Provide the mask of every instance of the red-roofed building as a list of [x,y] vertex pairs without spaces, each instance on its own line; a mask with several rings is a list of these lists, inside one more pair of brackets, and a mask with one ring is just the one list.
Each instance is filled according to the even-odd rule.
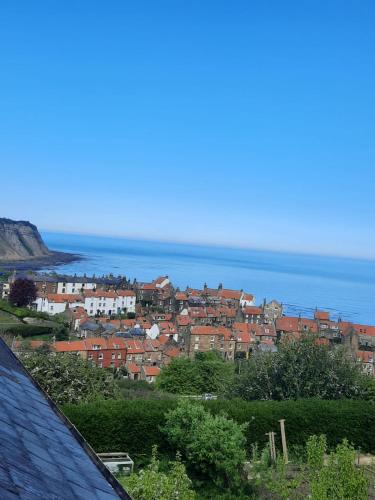
[[156,366],[151,366],[143,365],[141,368],[141,379],[151,383],[155,382],[155,381],[157,377],[160,373],[160,368]]
[[140,366],[134,363],[130,362],[131,363],[127,363],[126,367],[128,374],[128,378],[132,380],[140,380],[141,370]]
[[190,332],[186,337],[186,343],[185,347],[186,353],[189,357],[194,357],[197,352],[206,352],[211,350],[215,350],[221,353],[224,359],[232,360],[234,359],[235,345],[235,338],[230,329],[220,326],[212,327],[214,326],[193,326],[190,328]]
[[263,310],[261,307],[251,306],[247,306],[242,309],[243,316],[246,323],[258,323],[258,324],[262,323],[264,319],[264,315]]

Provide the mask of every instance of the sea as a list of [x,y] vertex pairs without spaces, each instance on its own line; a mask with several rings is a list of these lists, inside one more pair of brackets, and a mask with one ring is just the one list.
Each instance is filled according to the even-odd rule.
[[265,300],[275,299],[283,303],[285,314],[292,315],[312,316],[316,308],[329,311],[332,318],[370,325],[375,323],[375,261],[338,257],[296,254],[290,253],[176,243],[137,240],[131,239],[50,232],[41,232],[48,247],[54,250],[82,255],[82,260],[62,265],[57,268],[45,268],[46,271],[52,270],[63,273],[82,275],[124,275],[132,280],[149,281],[161,275],[168,275],[174,285],[184,290],[186,286],[200,288],[206,283],[210,287],[216,287],[221,283],[225,288],[242,289],[254,295],[258,305]]

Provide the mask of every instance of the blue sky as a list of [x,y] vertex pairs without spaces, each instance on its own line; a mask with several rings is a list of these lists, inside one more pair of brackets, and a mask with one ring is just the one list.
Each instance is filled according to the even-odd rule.
[[162,240],[185,241],[375,258],[374,204],[375,118],[375,5],[373,1],[177,1],[42,1],[2,1],[0,9],[0,112],[1,216],[31,220],[43,229],[129,236]]

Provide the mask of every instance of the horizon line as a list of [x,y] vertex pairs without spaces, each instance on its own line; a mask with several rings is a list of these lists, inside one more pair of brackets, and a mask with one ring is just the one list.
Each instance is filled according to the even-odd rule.
[[289,254],[303,256],[309,256],[333,258],[359,260],[371,262],[375,262],[375,257],[360,255],[339,254],[332,252],[310,252],[302,250],[284,249],[276,249],[268,247],[255,247],[246,245],[235,244],[231,245],[227,243],[192,240],[161,238],[160,239],[150,238],[146,236],[114,233],[104,233],[88,232],[76,230],[55,229],[47,228],[41,228],[40,232],[46,232],[63,234],[67,235],[72,234],[93,237],[99,237],[119,239],[125,239],[137,241],[183,245],[185,244],[200,247],[206,247],[221,248],[237,250],[246,250],[258,252],[267,252],[281,254]]

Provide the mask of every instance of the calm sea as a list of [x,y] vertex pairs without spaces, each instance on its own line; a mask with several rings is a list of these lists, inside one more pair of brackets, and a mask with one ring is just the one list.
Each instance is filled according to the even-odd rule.
[[375,325],[375,261],[262,251],[143,241],[115,238],[44,232],[43,237],[50,249],[81,254],[86,260],[65,265],[59,267],[58,272],[93,275],[112,274],[122,274],[139,281],[151,280],[159,275],[168,275],[175,285],[184,288],[188,285],[192,287],[202,287],[205,281],[209,287],[214,287],[221,283],[228,288],[243,289],[255,295],[258,304],[266,297],[268,301],[274,298],[284,303],[288,314],[312,315],[316,307],[331,311],[332,317]]

